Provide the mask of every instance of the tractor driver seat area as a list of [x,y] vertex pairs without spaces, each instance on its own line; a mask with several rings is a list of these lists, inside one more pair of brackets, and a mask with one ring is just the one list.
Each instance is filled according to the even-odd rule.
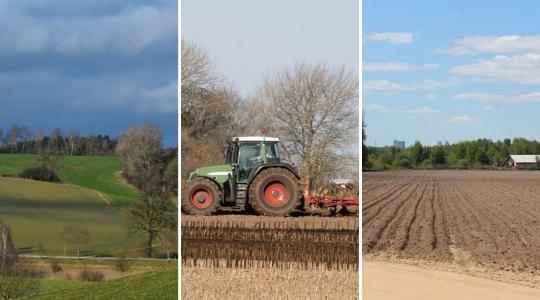
[[260,144],[254,144],[245,143],[240,149],[238,156],[239,167],[239,171],[238,175],[240,180],[247,180],[252,170],[255,166],[261,162],[260,153],[261,153]]

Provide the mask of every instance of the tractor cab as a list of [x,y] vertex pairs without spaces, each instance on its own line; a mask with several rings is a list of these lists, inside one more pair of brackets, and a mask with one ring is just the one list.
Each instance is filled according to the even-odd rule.
[[296,168],[289,164],[281,162],[278,149],[279,138],[273,137],[255,137],[235,137],[224,145],[224,164],[198,168],[189,174],[187,194],[182,198],[182,209],[187,213],[208,215],[216,211],[221,206],[243,207],[247,204],[260,214],[278,216],[286,215],[298,206],[300,197],[298,184],[299,178]]
[[278,148],[279,139],[274,137],[236,137],[226,144],[224,153],[225,155],[225,163],[230,165],[238,182],[247,182],[251,173],[257,165],[271,163],[280,163]]

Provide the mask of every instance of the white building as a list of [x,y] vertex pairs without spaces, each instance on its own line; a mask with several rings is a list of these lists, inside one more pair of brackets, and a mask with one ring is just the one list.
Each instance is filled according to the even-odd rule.
[[540,163],[540,155],[535,154],[533,155],[509,155],[505,162],[505,166],[515,167],[524,165],[528,165]]

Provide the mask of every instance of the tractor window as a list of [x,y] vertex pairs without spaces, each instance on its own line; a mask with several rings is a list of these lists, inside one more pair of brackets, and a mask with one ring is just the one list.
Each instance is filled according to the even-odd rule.
[[269,143],[271,144],[266,144],[266,157],[269,158],[279,158],[278,152],[277,149],[277,143]]
[[261,162],[260,154],[261,150],[259,143],[245,143],[240,146],[238,157],[239,173],[239,179],[243,180],[247,179],[251,171],[257,164]]

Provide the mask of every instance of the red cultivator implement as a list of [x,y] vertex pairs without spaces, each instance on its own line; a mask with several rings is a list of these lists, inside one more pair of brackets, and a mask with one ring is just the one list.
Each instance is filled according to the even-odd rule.
[[306,177],[302,185],[302,191],[304,202],[304,207],[308,210],[312,211],[316,211],[322,208],[329,208],[335,210],[339,210],[343,208],[354,207],[358,208],[359,202],[359,198],[343,198],[332,196],[316,194],[312,194],[310,191],[310,178]]

